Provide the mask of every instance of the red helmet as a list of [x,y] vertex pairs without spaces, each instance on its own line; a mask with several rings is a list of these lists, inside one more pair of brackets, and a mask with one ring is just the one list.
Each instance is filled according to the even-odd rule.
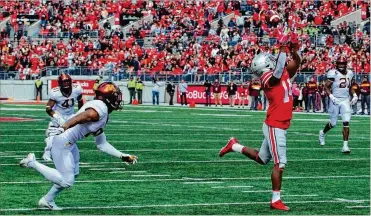
[[71,95],[72,91],[72,79],[68,74],[62,73],[58,78],[58,84],[60,88],[60,90],[64,96],[69,97]]
[[346,72],[347,64],[347,60],[345,56],[339,56],[336,61],[336,67],[339,72],[344,73]]
[[108,106],[109,110],[117,110],[122,109],[122,93],[118,86],[116,85],[112,82],[104,82],[99,85],[95,91],[96,95],[95,99],[101,100]]

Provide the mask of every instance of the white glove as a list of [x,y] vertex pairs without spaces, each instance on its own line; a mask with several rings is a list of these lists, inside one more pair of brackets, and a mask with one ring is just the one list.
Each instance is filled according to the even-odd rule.
[[356,93],[355,94],[354,92],[353,97],[350,103],[351,105],[355,105],[358,101],[358,97]]
[[60,126],[62,126],[65,122],[64,118],[57,113],[54,113],[53,117],[55,122]]
[[53,136],[55,136],[63,133],[64,131],[65,130],[61,127],[50,127],[46,130],[48,131],[46,132],[48,137]]
[[335,105],[336,105],[340,104],[340,100],[335,97],[331,94],[330,93],[329,97],[333,103]]
[[121,157],[121,158],[125,163],[129,165],[129,164],[133,164],[137,163],[137,157],[133,155],[131,155],[123,154]]

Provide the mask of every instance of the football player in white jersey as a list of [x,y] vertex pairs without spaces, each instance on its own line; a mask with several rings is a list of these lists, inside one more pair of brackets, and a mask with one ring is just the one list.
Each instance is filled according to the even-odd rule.
[[71,152],[76,142],[90,135],[94,135],[96,145],[99,150],[115,157],[119,158],[124,162],[128,164],[135,164],[137,160],[137,156],[122,153],[115,148],[107,141],[103,130],[108,121],[109,115],[112,111],[122,109],[122,95],[120,90],[113,82],[104,82],[97,87],[95,100],[85,103],[81,109],[70,119],[60,127],[51,127],[48,132],[51,136],[47,140],[52,143],[52,147],[51,152],[56,170],[36,161],[34,153],[31,153],[19,163],[21,167],[33,168],[54,184],[48,193],[39,200],[39,207],[46,208],[53,210],[61,210],[61,208],[57,207],[54,201],[55,196],[65,189],[70,187],[74,184],[75,172],[75,166],[76,162]]
[[[52,88],[50,94],[50,98],[46,106],[46,111],[51,118],[51,122],[49,123],[48,128],[61,126],[70,118],[74,115],[74,106],[77,101],[79,110],[83,105],[82,93],[82,89],[80,85],[74,84],[72,82],[72,78],[67,74],[62,73],[58,78],[58,87]],[[43,158],[46,161],[52,161],[51,154],[51,143],[46,142],[46,146],[44,151]],[[77,159],[79,156],[77,145],[74,145],[73,154]],[[50,137],[49,136],[46,132],[46,137]],[[46,130],[49,131],[49,129]]]
[[[347,69],[347,60],[344,56],[340,56],[336,61],[336,69],[329,70],[327,76],[327,80],[325,84],[325,90],[329,97],[331,101],[329,107],[330,119],[324,128],[324,129],[319,132],[319,142],[321,146],[325,145],[325,134],[330,130],[335,127],[340,114],[343,124],[343,144],[342,153],[347,154],[351,152],[348,146],[349,130],[349,124],[351,117],[351,106],[357,103],[358,99],[357,95],[351,87],[351,81],[353,77],[353,72]],[[349,92],[353,95],[351,102],[350,100],[350,96]]]

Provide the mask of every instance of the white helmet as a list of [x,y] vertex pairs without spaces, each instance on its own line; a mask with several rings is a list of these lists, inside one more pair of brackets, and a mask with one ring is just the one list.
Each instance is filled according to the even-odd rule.
[[276,60],[274,56],[270,54],[266,53],[261,53],[257,55],[256,55],[252,61],[251,66],[251,70],[256,76],[261,77],[262,74],[266,72],[274,70],[276,65]]

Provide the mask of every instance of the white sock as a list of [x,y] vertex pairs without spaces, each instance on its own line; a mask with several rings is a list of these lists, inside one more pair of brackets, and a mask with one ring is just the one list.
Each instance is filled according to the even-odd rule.
[[343,141],[343,147],[347,147],[348,145],[348,141]]
[[272,203],[276,202],[276,201],[280,200],[280,191],[272,191]]
[[49,202],[54,201],[54,199],[60,192],[64,190],[64,188],[56,184],[55,183],[48,193],[44,196],[47,201]]
[[232,149],[235,153],[236,152],[242,153],[242,151],[244,147],[244,146],[238,143],[232,145]]
[[54,183],[60,185],[64,183],[64,180],[62,176],[57,170],[44,165],[36,161],[33,161],[29,163],[29,167],[31,167],[35,169],[45,177],[45,178]]

